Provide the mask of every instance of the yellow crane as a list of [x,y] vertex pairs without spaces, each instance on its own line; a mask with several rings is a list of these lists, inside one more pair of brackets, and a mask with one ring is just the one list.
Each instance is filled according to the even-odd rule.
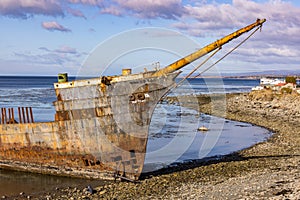
[[261,27],[262,25],[266,20],[267,19],[257,19],[257,21],[256,22],[238,30],[208,45],[185,57],[180,59],[169,65],[155,72],[152,76],[161,76],[165,74],[171,73],[182,68],[187,65],[194,61],[211,52],[218,48],[222,47],[225,44],[232,40],[249,31],[256,27]]

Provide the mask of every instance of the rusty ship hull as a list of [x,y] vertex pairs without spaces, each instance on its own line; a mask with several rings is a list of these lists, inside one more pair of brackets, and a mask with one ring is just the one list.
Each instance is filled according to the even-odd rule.
[[[152,114],[157,103],[161,98],[175,83],[174,79],[179,75],[180,69],[201,57],[215,50],[220,49],[226,43],[255,28],[260,29],[265,20],[259,18],[256,22],[234,32],[159,70],[136,74],[132,74],[126,69],[121,76],[109,76],[83,80],[67,81],[60,81],[54,84],[57,99],[54,103],[56,113],[53,122],[46,122],[34,123],[31,110],[18,108],[18,115],[10,108],[7,113],[6,109],[1,109],[0,140],[0,167],[36,172],[81,177],[85,177],[105,179],[112,179],[119,177],[131,180],[137,180],[143,169],[148,137],[148,131]],[[19,122],[15,119],[14,115],[19,116]]]
[[[0,125],[0,167],[51,174],[104,179],[113,179],[117,177],[122,177],[137,181],[142,171],[145,157],[148,135],[148,131],[153,111],[160,98],[169,90],[179,72],[160,77],[150,77],[151,73],[145,73],[123,76],[114,76],[108,81],[106,77],[102,77],[54,84],[57,100],[53,103],[56,109],[55,120],[51,122],[27,123],[5,123]],[[1,113],[4,119],[5,114]]]

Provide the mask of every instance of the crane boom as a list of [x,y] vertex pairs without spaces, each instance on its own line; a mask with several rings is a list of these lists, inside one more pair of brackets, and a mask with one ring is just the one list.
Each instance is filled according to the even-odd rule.
[[187,65],[194,61],[218,48],[232,40],[249,31],[256,27],[261,26],[267,20],[265,19],[257,19],[257,21],[256,22],[238,30],[216,41],[185,57],[180,59],[169,65],[157,71],[152,75],[155,76],[161,76],[165,74],[171,73],[182,68]]

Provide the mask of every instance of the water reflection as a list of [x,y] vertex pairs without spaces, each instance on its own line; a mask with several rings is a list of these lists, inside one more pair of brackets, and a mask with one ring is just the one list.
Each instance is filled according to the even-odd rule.
[[107,181],[91,180],[86,179],[72,178],[55,176],[38,174],[21,172],[8,170],[0,169],[0,196],[14,196],[24,192],[25,194],[29,194],[42,192],[54,190],[57,188],[70,187],[85,187],[88,185],[95,187],[107,183]]

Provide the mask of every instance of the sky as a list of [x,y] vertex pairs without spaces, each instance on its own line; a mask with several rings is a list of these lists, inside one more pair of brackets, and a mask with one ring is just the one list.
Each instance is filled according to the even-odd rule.
[[[173,62],[177,59],[202,47],[238,29],[255,22],[257,18],[264,18],[268,21],[263,25],[262,30],[256,33],[243,45],[217,65],[216,69],[223,73],[257,72],[271,70],[296,70],[300,69],[300,5],[300,1],[295,0],[165,0],[41,0],[0,0],[0,22],[1,26],[0,43],[0,75],[55,75],[59,73],[66,72],[72,75],[84,74],[93,65],[92,75],[99,76],[105,71],[109,73],[120,73],[121,68],[131,68],[135,69],[157,67],[162,67]],[[211,64],[244,39],[245,35],[225,46],[218,55],[207,64]]]

